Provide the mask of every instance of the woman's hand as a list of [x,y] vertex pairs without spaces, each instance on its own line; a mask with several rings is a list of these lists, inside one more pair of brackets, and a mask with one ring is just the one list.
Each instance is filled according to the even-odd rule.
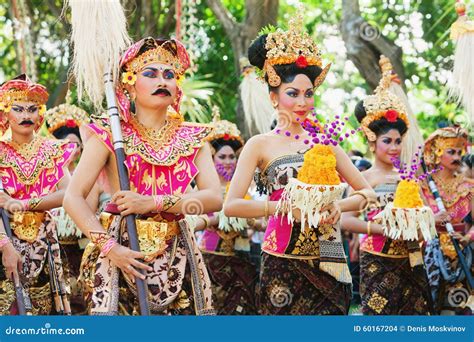
[[142,195],[132,191],[119,191],[114,194],[112,198],[112,202],[116,204],[122,216],[126,216],[130,214],[145,214],[153,212],[156,210],[155,203],[152,196]]
[[321,209],[321,213],[327,212],[330,214],[325,218],[320,219],[320,224],[328,224],[333,225],[337,223],[340,219],[341,215],[341,210],[339,204],[336,202],[334,202],[329,204],[322,207]]
[[116,244],[109,252],[107,256],[115,266],[119,267],[122,271],[128,274],[133,277],[137,277],[141,279],[145,279],[145,275],[141,274],[137,269],[141,269],[147,271],[152,271],[151,267],[137,260],[138,259],[142,259],[146,256],[141,252],[134,251],[126,247],[119,244]]
[[3,208],[12,213],[20,211],[24,211],[25,209],[23,202],[19,200],[14,199],[5,193],[4,192],[0,192],[0,208]]
[[10,280],[18,279],[19,274],[19,270],[21,270],[22,264],[21,256],[16,250],[11,242],[9,242],[1,249],[2,255],[2,263],[5,269],[6,275]]

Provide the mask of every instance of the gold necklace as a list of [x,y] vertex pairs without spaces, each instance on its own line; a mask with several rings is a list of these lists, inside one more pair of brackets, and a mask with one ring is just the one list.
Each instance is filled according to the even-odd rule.
[[458,186],[462,178],[455,174],[453,178],[451,180],[443,179],[438,175],[434,174],[433,177],[437,186],[441,189],[444,195],[451,196],[457,193],[458,189]]
[[163,145],[171,140],[173,135],[180,124],[180,120],[169,116],[168,115],[163,126],[159,129],[151,128],[145,126],[132,116],[131,121],[132,124],[138,133],[140,134],[141,138],[155,149],[157,149]]
[[27,161],[31,160],[37,153],[39,149],[42,144],[43,139],[39,136],[35,136],[31,142],[27,143],[18,143],[13,140],[9,140],[8,142],[13,149]]

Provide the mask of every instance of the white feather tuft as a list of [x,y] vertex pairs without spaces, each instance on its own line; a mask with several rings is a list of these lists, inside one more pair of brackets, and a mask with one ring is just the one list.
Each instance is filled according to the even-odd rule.
[[97,109],[102,108],[104,96],[104,73],[111,72],[115,84],[119,76],[119,65],[121,53],[130,45],[131,41],[127,31],[125,14],[119,0],[66,0],[65,5],[71,7],[71,17],[72,31],[71,38],[73,46],[73,74],[76,81],[79,100],[86,94]]

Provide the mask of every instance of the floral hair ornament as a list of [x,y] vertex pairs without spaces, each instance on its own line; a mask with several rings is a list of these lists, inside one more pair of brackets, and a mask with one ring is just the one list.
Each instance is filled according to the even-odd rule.
[[321,73],[315,80],[313,85],[317,88],[322,84],[330,68],[330,63],[323,68],[320,52],[315,42],[305,30],[303,16],[304,8],[300,7],[296,14],[289,22],[288,31],[283,31],[282,29],[278,29],[273,32],[268,33],[265,46],[267,51],[266,56],[266,60],[264,64],[262,78],[264,79],[267,74],[269,86],[278,87],[281,83],[281,79],[276,72],[274,68],[275,65],[283,65],[295,63],[298,68],[305,68],[309,66],[317,66],[323,69]]
[[9,125],[4,114],[10,111],[11,107],[14,103],[23,101],[32,102],[39,106],[40,121],[37,126],[38,130],[44,119],[44,113],[46,109],[45,103],[47,102],[49,95],[46,89],[43,85],[32,82],[27,75],[22,74],[0,85],[0,134],[2,134],[8,129]]
[[[213,119],[211,124],[213,128],[213,130],[210,134],[206,139],[207,141],[211,141],[219,139],[223,139],[227,141],[233,140],[237,141],[240,145],[241,148],[244,144],[244,141],[241,136],[241,133],[236,124],[233,123],[227,120],[222,120],[220,117],[220,112],[218,106],[213,106],[212,111]],[[215,154],[215,151],[212,152]]]
[[430,172],[417,175],[417,172],[421,165],[422,148],[420,145],[410,164],[401,163],[397,158],[393,160],[395,166],[398,170],[401,180],[397,186],[394,201],[386,205],[383,211],[375,216],[374,220],[381,222],[384,230],[384,234],[392,239],[401,239],[409,241],[419,240],[419,232],[425,241],[431,240],[436,234],[434,215],[430,207],[424,206],[420,194],[420,187],[419,183],[427,178],[431,174],[440,170],[439,168],[431,170]]
[[376,134],[368,127],[372,122],[384,118],[389,122],[394,123],[399,119],[403,120],[408,127],[410,124],[406,113],[406,109],[404,104],[396,95],[389,91],[390,84],[393,78],[392,70],[384,70],[379,84],[375,90],[373,95],[368,96],[363,100],[363,105],[367,115],[361,120],[361,127],[368,140],[372,142],[376,140]]
[[48,110],[45,115],[46,125],[49,132],[52,133],[61,127],[67,127],[72,128],[81,126],[89,123],[90,121],[87,112],[80,108],[70,103],[70,94],[69,91],[66,97],[66,103],[61,104]]

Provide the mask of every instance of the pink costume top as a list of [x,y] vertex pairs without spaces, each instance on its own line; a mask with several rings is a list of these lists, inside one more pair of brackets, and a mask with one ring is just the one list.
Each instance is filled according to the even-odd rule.
[[64,171],[71,160],[73,153],[75,149],[75,145],[63,140],[52,140],[37,135],[30,143],[19,145],[12,141],[0,141],[0,170],[2,182],[5,190],[11,197],[20,200],[40,197],[45,196],[55,191],[58,184],[64,176]]
[[[132,191],[145,195],[167,195],[172,194],[177,195],[184,194],[188,186],[197,174],[198,170],[194,162],[197,154],[203,143],[203,139],[207,137],[212,129],[207,125],[184,122],[179,118],[170,115],[167,119],[167,124],[158,131],[153,131],[144,127],[132,116],[128,122],[122,121],[121,124],[126,156],[125,164],[128,169]],[[104,119],[88,126],[104,143],[111,152],[113,152],[113,145],[108,120]]]
[[[468,216],[471,211],[471,205],[474,192],[474,181],[472,180],[458,175],[458,180],[449,190],[448,188],[449,194],[441,185],[437,184],[438,190],[447,211],[450,215],[450,221],[453,226],[454,230],[463,234],[465,234],[466,226],[463,220]],[[436,227],[441,247],[445,255],[454,260],[457,256],[456,252],[449,236],[446,231],[446,226],[437,224]],[[422,188],[423,194],[429,205],[435,214],[439,212],[435,199],[427,184],[423,183]]]
[[[406,242],[399,240],[393,240],[380,234],[374,234],[372,235],[363,235],[360,241],[360,250],[366,252],[384,257],[397,258],[408,258],[408,251]],[[377,199],[381,206],[381,208],[368,213],[368,219],[370,220],[382,210],[388,203],[393,202],[395,192],[397,184],[395,183],[389,183],[385,184],[379,184],[374,189],[377,195]]]

